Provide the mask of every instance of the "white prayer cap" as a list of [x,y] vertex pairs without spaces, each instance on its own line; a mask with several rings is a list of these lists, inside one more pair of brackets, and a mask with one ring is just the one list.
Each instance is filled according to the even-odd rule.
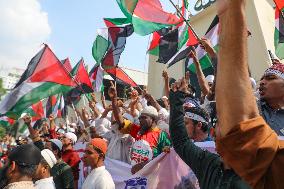
[[208,83],[213,83],[215,78],[214,75],[209,75],[205,78]]
[[141,114],[146,114],[150,116],[158,118],[156,117],[158,117],[158,113],[156,109],[157,108],[155,108],[152,106],[148,106],[144,108],[141,112]]
[[107,119],[105,118],[101,118],[97,120],[96,120],[91,123],[90,127],[94,127],[96,131],[96,132],[99,136],[103,136],[104,134],[108,132],[111,126],[111,122]]
[[50,139],[49,141],[55,144],[60,150],[61,151],[62,150],[62,146],[63,146],[61,141],[57,139]]
[[25,113],[22,113],[20,117],[20,119],[22,119],[29,114]]
[[50,167],[51,169],[57,162],[57,160],[55,156],[52,151],[49,150],[49,149],[45,149],[41,151],[41,156],[43,157]]
[[168,100],[168,97],[166,96],[164,96],[160,99],[164,99]]
[[65,135],[66,138],[70,139],[73,143],[74,145],[77,141],[77,137],[74,133],[70,132],[67,132]]
[[64,129],[63,128],[59,128],[57,131],[57,133],[64,134],[66,133]]

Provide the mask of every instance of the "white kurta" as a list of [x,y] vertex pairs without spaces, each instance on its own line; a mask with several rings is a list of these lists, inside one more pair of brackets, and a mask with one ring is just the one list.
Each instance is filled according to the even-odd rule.
[[38,189],[56,189],[55,186],[55,184],[53,180],[53,177],[49,177],[49,178],[42,179],[35,182],[35,188]]
[[82,189],[115,189],[115,185],[112,178],[110,174],[105,168],[105,166],[103,166],[92,170],[90,174],[87,177],[84,183],[83,184]]

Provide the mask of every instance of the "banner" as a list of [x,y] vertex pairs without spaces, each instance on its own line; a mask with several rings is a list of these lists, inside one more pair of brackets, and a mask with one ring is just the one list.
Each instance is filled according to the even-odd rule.
[[[106,168],[110,173],[115,183],[116,189],[145,189],[170,188],[179,189],[188,188],[199,189],[198,181],[194,174],[188,166],[183,162],[172,148],[170,153],[163,153],[161,154],[150,162],[141,170],[134,175],[131,174],[131,168],[132,166],[123,162],[107,158],[106,157],[105,164]],[[215,142],[202,142],[200,143],[194,143],[198,146],[211,152],[215,153]]]

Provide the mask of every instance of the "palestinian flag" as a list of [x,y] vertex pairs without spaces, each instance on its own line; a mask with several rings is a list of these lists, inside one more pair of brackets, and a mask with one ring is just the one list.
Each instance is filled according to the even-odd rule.
[[[164,44],[161,41],[161,39],[167,35],[169,33],[170,29],[171,28],[164,28],[160,30],[153,33],[152,33],[150,41],[151,41],[148,49],[148,53],[152,55],[158,56],[160,52],[160,43]],[[189,37],[188,28],[187,24],[184,22],[183,24],[177,27],[178,29],[178,46],[177,48],[178,50],[182,48],[183,46],[187,41]]]
[[173,65],[183,59],[187,58],[189,52],[191,51],[192,47],[197,45],[198,44],[198,40],[191,29],[189,27],[185,27],[187,28],[187,37],[186,35],[187,41],[185,42],[183,41],[184,44],[175,55],[171,57],[171,58],[167,63],[168,67],[172,66]]
[[44,117],[49,117],[51,114],[57,117],[65,117],[65,105],[64,98],[62,94],[56,94],[58,95],[54,95],[48,98],[47,102],[45,107],[46,107],[45,115],[47,115]]
[[[190,29],[189,32],[189,39],[187,42],[180,50],[176,55],[176,56],[171,59],[168,63],[169,67],[179,61],[187,57],[192,47],[198,44],[198,41],[193,34],[193,33]],[[205,39],[206,38],[210,40],[213,47],[217,48],[218,40],[218,34],[219,18],[216,16],[210,26],[205,35]],[[201,49],[200,45],[196,48],[197,56],[199,59],[202,69],[206,69],[207,68],[212,67],[210,58],[207,54],[205,50]],[[195,73],[196,71],[192,59],[187,59],[186,64],[189,70],[190,70]]]
[[184,23],[180,25],[175,27],[170,31],[162,37],[160,38],[159,43],[159,58],[157,62],[163,63],[166,64],[184,45],[189,46],[196,45],[198,42],[195,36],[188,26],[187,26],[186,22],[182,22]]
[[96,65],[92,68],[92,69],[89,74],[89,76],[93,85],[95,91],[98,92],[100,91],[104,91],[103,79],[104,77],[104,71],[100,64]]
[[121,27],[131,24],[131,20],[130,22],[129,19],[125,18],[104,18],[105,25],[109,28],[110,27]]
[[282,0],[274,0],[276,7],[277,8],[279,8],[277,9],[283,11],[284,5],[284,1]]
[[[163,29],[153,32],[151,35],[150,41],[151,41],[147,52],[152,55],[158,56],[159,54],[159,46],[161,38],[167,34],[170,30],[170,28],[161,28]],[[178,28],[178,50],[187,42],[188,38],[188,27],[185,21],[181,22],[181,23],[174,27],[172,28]],[[189,17],[188,8],[188,4],[187,0],[183,0],[183,6],[181,7],[181,11],[184,17],[184,18],[188,19]]]
[[93,91],[93,89],[92,84],[87,71],[85,68],[83,59],[81,59],[72,70],[71,73],[71,74],[74,78],[75,82],[76,82],[77,86],[68,92],[65,96],[67,98],[68,104],[75,102],[75,103],[79,101],[82,94],[92,93]]
[[106,28],[102,28],[104,29],[98,29],[97,31],[97,35],[95,40],[93,44],[92,51],[93,58],[94,58],[97,64],[100,64],[108,49],[110,45],[109,38],[108,29]]
[[[209,39],[214,49],[217,50],[218,46],[219,30],[219,18],[217,15],[213,20],[205,35],[205,38]],[[199,60],[202,70],[212,67],[211,60],[211,58],[207,55],[206,51],[199,46],[196,49],[197,56]],[[189,59],[188,63],[187,64],[188,69],[192,71],[192,72],[196,72],[196,70],[192,59]]]
[[69,58],[67,58],[61,61],[64,66],[69,73],[72,69],[72,68]]
[[[41,122],[41,120],[45,118],[46,116],[46,114],[44,106],[46,100],[44,99],[34,104],[25,110],[23,113],[25,113],[29,114],[32,118],[31,126],[37,126],[37,124]],[[21,135],[24,134],[29,134],[27,126],[24,123],[18,130],[18,131]]]
[[66,118],[67,114],[67,106],[65,106],[65,102],[63,94],[62,96],[61,94],[60,99],[58,102],[57,111],[57,117],[60,118]]
[[154,31],[151,35],[150,40],[150,44],[148,50],[147,49],[148,54],[158,56],[159,54],[159,45],[161,37],[161,35],[156,31],[155,33]]
[[43,103],[44,102],[40,101],[39,102],[32,105],[31,108],[33,112],[32,121],[32,122],[36,122],[36,121],[41,119],[47,117],[44,110]]
[[10,118],[6,116],[2,116],[4,117],[0,117],[0,126],[7,127],[14,125],[15,121],[15,120]]
[[75,78],[74,78],[77,84],[81,85],[79,86],[78,86],[74,89],[79,88],[80,88],[83,94],[84,93],[89,93],[93,92],[93,90],[91,82],[87,71],[85,67],[83,57],[76,65],[72,70],[71,73]]
[[123,27],[111,27],[97,30],[97,36],[93,44],[92,50],[92,54],[97,64],[101,64],[104,69],[108,69],[116,66],[119,62],[120,56],[121,54],[124,50],[126,43],[126,38],[130,36],[133,32],[133,28],[132,25],[127,25]]
[[46,112],[45,110],[46,114],[45,112],[46,117],[48,117],[52,114],[56,116],[54,113],[54,110],[58,100],[57,98],[58,98],[57,96],[59,95],[53,95],[49,97],[48,96],[45,107]]
[[284,15],[284,1],[282,0],[275,0],[276,7],[275,12],[275,30],[274,37],[275,53],[280,59],[284,59]]
[[158,31],[153,32],[151,35],[150,41],[151,41],[148,49],[147,52],[152,55],[158,56],[159,54],[159,46],[161,38],[168,33],[170,29],[168,28],[164,28]]
[[118,67],[114,67],[116,68],[107,69],[105,70],[116,82],[123,83],[127,85],[129,85],[133,87],[138,87],[138,85],[120,68]]
[[0,104],[0,114],[5,114],[10,117],[17,117],[27,108],[33,104],[49,96],[60,93],[68,91],[77,85],[76,84],[69,75],[66,71],[62,64],[51,50],[46,44],[43,49],[33,57],[29,64],[27,68],[14,88],[4,99]]
[[158,0],[145,0],[141,1],[137,0],[117,0],[117,2],[121,10],[129,21],[133,24],[134,30],[137,34],[144,36],[159,30],[163,28],[171,26],[176,25],[182,22],[182,19],[171,13],[165,12],[162,7],[161,2]]
[[177,52],[178,48],[178,29],[173,29],[175,30],[170,31],[164,36],[160,39],[159,48],[159,58],[157,61],[157,62],[166,64]]
[[101,66],[105,69],[109,69],[110,68],[115,67],[118,65],[119,61],[121,55],[124,50],[126,43],[126,38],[133,34],[133,29],[132,25],[126,25],[128,26],[120,27],[112,27],[108,28],[108,43],[109,45],[107,51],[104,56],[101,62]]

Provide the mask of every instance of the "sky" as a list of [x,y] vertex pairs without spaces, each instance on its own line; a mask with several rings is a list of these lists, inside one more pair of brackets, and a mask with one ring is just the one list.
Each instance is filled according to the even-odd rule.
[[[92,45],[95,38],[97,29],[105,27],[103,18],[110,18],[123,17],[122,13],[117,5],[116,0],[0,0],[0,10],[1,14],[0,21],[1,25],[0,36],[0,65],[5,66],[22,68],[26,68],[30,59],[43,47],[42,44],[45,43],[49,45],[60,60],[69,57],[73,66],[83,57],[90,70],[95,63],[91,53]],[[149,42],[149,36],[141,36],[134,34],[127,39],[126,47],[121,57],[119,65],[130,68],[143,71],[147,71],[148,67],[148,57],[146,53]],[[171,11],[173,10],[168,0],[161,0],[165,9]]]

